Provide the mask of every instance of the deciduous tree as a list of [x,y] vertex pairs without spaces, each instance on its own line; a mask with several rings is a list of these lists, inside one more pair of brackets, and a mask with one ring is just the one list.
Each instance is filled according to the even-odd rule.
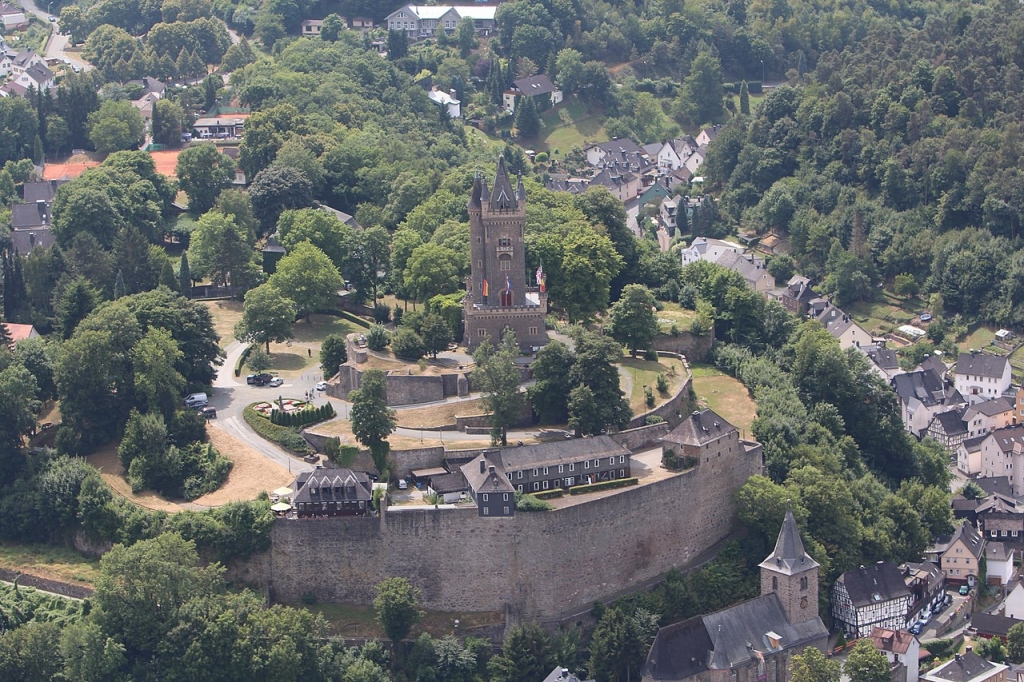
[[188,196],[190,213],[196,216],[204,214],[213,207],[221,191],[230,185],[235,176],[235,163],[230,157],[220,152],[211,142],[190,146],[180,153],[175,171],[179,181],[179,186]]
[[884,654],[877,650],[870,639],[860,639],[851,649],[843,668],[843,673],[849,677],[852,682],[887,682],[891,679],[889,671],[889,664]]
[[808,647],[800,654],[793,655],[791,663],[791,682],[839,682],[840,676],[840,662],[826,658],[816,647]]
[[199,219],[197,228],[192,234],[188,252],[192,272],[200,277],[209,277],[216,285],[228,285],[244,288],[251,285],[259,274],[259,267],[256,262],[256,255],[253,249],[253,236],[244,232],[231,218],[218,211],[209,211]]
[[630,284],[625,287],[620,298],[612,307],[610,312],[612,337],[628,347],[634,357],[638,349],[649,348],[658,332],[658,323],[655,312],[655,297],[646,287],[636,284]]
[[145,126],[141,113],[128,101],[106,100],[97,111],[88,115],[89,139],[99,153],[108,153],[136,148],[144,142]]
[[359,389],[351,394],[349,398],[352,403],[350,414],[353,434],[359,442],[369,449],[378,473],[384,476],[388,469],[388,455],[391,447],[387,439],[397,426],[395,411],[387,407],[387,394],[386,375],[380,370],[372,369],[364,372]]
[[347,361],[347,342],[343,335],[335,334],[330,334],[321,342],[320,359],[321,371],[325,379],[332,377],[339,371],[339,366]]
[[388,638],[397,646],[406,637],[413,626],[421,619],[423,614],[419,610],[420,591],[412,586],[406,578],[394,577],[380,582],[376,587],[376,594],[373,604],[377,619]]
[[269,346],[271,341],[281,343],[294,336],[293,328],[296,315],[296,306],[292,300],[282,295],[279,290],[267,283],[248,291],[245,296],[242,317],[234,328],[235,338],[242,342],[265,344],[267,353],[271,352]]
[[329,309],[334,306],[336,298],[344,283],[337,269],[325,253],[311,244],[304,242],[299,244],[279,262],[276,271],[267,282],[283,296],[295,302],[298,315],[305,317],[308,322],[313,311]]
[[518,346],[514,332],[507,329],[498,348],[494,349],[489,338],[482,343],[474,354],[475,369],[473,379],[482,392],[486,409],[490,416],[492,442],[507,446],[507,431],[509,426],[514,425],[521,415],[524,405],[524,394],[520,391],[521,375],[515,360],[518,350]]

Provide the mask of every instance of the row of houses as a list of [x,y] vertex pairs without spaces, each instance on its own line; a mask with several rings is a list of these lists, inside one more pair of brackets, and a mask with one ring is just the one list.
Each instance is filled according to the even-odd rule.
[[[53,87],[55,82],[55,73],[48,68],[51,64],[45,59],[29,49],[16,51],[7,46],[7,44],[0,38],[0,79],[5,81],[0,87],[0,96],[24,96],[29,92],[48,89]],[[60,60],[50,60],[55,63]]]
[[459,5],[434,5],[412,4],[404,5],[387,16],[383,25],[390,31],[402,31],[412,41],[436,37],[439,32],[452,33],[465,17],[473,21],[477,35],[485,37],[498,33],[495,17],[497,8],[495,4],[485,4],[479,3]]

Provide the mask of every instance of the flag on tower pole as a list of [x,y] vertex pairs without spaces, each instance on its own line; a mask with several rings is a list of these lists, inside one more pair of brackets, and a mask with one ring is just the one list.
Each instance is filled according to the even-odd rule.
[[536,272],[536,282],[538,286],[540,286],[544,276],[542,262]]
[[508,275],[506,275],[506,293],[509,294],[512,292],[511,283]]
[[482,296],[487,297],[489,293],[489,287],[488,282],[485,277],[482,281]]

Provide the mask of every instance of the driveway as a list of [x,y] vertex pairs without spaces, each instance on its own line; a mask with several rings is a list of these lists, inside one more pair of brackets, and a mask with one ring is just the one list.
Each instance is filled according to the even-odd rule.
[[[313,466],[276,445],[267,441],[254,432],[244,420],[242,414],[245,407],[251,403],[261,400],[273,400],[281,396],[300,397],[312,387],[312,383],[289,381],[277,388],[246,385],[244,373],[241,377],[234,377],[234,366],[244,347],[240,342],[234,342],[225,349],[227,356],[224,363],[219,369],[209,400],[210,405],[217,409],[218,418],[210,421],[212,427],[221,429],[246,443],[262,454],[293,472],[311,471]],[[326,398],[321,397],[312,401],[318,405],[326,403]]]
[[92,65],[82,59],[76,54],[67,53],[69,37],[57,33],[57,22],[48,22],[48,9],[52,9],[52,3],[48,6],[42,0],[38,0],[39,5],[36,4],[37,0],[22,0],[21,3],[25,10],[45,22],[51,23],[51,35],[47,42],[44,57],[67,60],[85,70],[93,69]]

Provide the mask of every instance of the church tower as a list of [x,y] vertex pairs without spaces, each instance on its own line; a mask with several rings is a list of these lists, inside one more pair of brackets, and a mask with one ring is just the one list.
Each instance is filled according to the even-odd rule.
[[791,509],[787,509],[784,521],[774,551],[760,564],[761,574],[761,595],[776,593],[789,622],[793,624],[803,622],[818,617],[818,592],[819,564],[806,553]]
[[526,270],[525,241],[526,198],[522,177],[514,188],[503,158],[499,157],[497,170],[492,189],[488,189],[486,181],[478,175],[474,180],[471,196],[467,206],[470,222],[471,273],[466,283],[467,292],[464,305],[465,327],[464,343],[472,350],[487,338],[497,344],[506,328],[514,329],[521,348],[527,350],[547,342],[544,326],[547,298],[543,274],[539,269],[535,277],[535,286],[530,286]]

